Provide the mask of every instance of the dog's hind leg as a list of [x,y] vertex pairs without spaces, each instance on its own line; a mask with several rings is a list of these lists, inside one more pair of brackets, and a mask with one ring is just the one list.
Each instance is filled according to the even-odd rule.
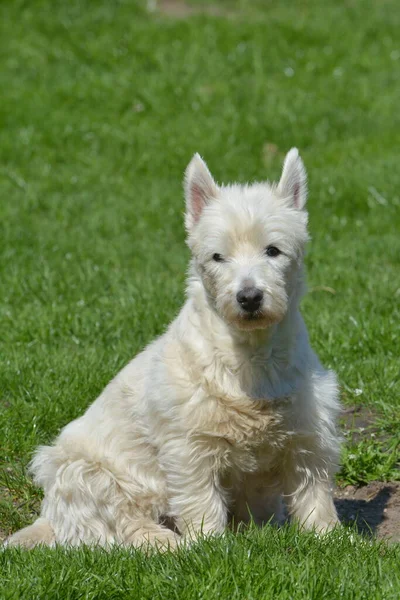
[[150,455],[147,460],[147,470],[141,469],[135,464],[129,467],[126,463],[124,469],[105,458],[96,461],[85,459],[81,459],[71,462],[67,460],[57,469],[52,487],[47,490],[42,508],[42,515],[47,517],[55,530],[57,542],[74,545],[82,543],[108,546],[112,544],[140,547],[150,545],[166,548],[176,546],[178,538],[174,532],[160,524],[160,520],[167,510],[167,503],[164,477]]
[[98,545],[108,547],[113,544],[142,546],[148,544],[157,545],[163,547],[176,545],[177,539],[174,532],[164,527],[158,523],[160,516],[166,513],[165,486],[161,474],[155,471],[152,478],[143,477],[138,470],[133,471],[119,469],[105,458],[95,461],[83,457],[73,460],[59,447],[42,447],[34,459],[33,468],[37,481],[45,490],[40,519],[30,527],[15,534],[9,541],[9,545],[20,545],[28,548],[41,543],[52,545],[56,543],[75,546],[81,544]]
[[28,549],[30,549],[38,545],[42,545],[53,546],[55,543],[55,534],[48,520],[44,518],[38,518],[33,524],[15,533],[6,540],[4,545],[8,547],[19,546]]

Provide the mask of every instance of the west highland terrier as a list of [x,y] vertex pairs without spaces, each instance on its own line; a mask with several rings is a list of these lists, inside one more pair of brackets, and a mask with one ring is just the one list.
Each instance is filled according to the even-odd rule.
[[187,168],[185,179],[187,241],[192,254],[185,305],[168,330],[127,365],[82,416],[65,427],[53,445],[38,448],[31,465],[36,483],[45,490],[40,519],[11,537],[7,544],[31,547],[37,544],[161,545],[170,547],[201,531],[205,533],[222,533],[229,521],[265,523],[274,516],[279,522],[283,498],[290,516],[304,527],[323,532],[339,523],[332,496],[331,481],[339,456],[339,437],[334,424],[339,410],[337,381],[333,372],[324,370],[310,346],[306,328],[299,311],[299,301],[303,291],[303,253],[307,241],[306,172],[296,148],[287,153],[279,183],[218,186],[199,155],[195,155]]

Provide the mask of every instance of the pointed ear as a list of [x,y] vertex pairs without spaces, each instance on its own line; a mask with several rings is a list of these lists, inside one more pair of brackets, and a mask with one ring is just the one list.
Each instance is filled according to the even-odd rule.
[[211,174],[202,158],[196,153],[193,157],[187,168],[185,173],[184,184],[186,203],[185,225],[188,233],[198,221],[204,207],[209,201],[217,196],[218,192],[218,188]]
[[283,169],[281,178],[279,182],[277,190],[281,197],[291,201],[292,205],[296,208],[301,209],[305,206],[307,198],[307,174],[302,160],[299,155],[297,148],[292,148],[287,154],[284,161]]

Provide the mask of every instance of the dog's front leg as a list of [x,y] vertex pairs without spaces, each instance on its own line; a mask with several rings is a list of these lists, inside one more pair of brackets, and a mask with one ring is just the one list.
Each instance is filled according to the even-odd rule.
[[164,455],[162,460],[167,479],[169,502],[169,515],[174,519],[181,534],[189,537],[200,532],[207,533],[222,533],[227,525],[228,515],[226,493],[221,484],[215,457],[204,444],[196,442],[184,442]]
[[307,444],[292,449],[285,462],[283,473],[283,489],[288,510],[292,518],[299,522],[301,526],[307,529],[314,529],[319,532],[324,532],[333,529],[339,522],[333,499],[331,477],[333,469],[333,464],[330,456],[325,454],[317,444]]

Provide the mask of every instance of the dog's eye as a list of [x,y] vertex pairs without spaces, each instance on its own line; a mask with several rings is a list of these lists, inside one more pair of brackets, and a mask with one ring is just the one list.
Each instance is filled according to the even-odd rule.
[[219,262],[224,262],[224,259],[221,254],[217,253],[214,253],[212,257],[214,261]]
[[273,246],[269,246],[266,248],[266,252],[267,256],[271,257],[275,257],[279,255],[281,252],[277,247]]

